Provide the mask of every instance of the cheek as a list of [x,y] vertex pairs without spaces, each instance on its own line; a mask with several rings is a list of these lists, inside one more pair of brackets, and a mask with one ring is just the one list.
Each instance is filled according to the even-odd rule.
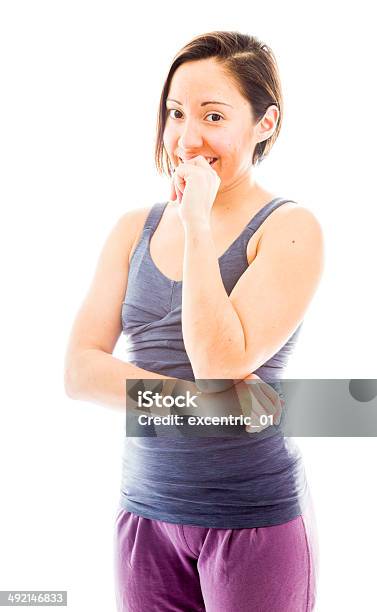
[[163,144],[166,149],[170,149],[169,148],[170,141],[168,133],[165,128],[165,130],[163,134]]
[[236,150],[235,143],[231,142],[225,142],[223,141],[219,143],[217,147],[213,147],[216,152],[218,152],[219,158],[220,156],[224,164],[225,162],[231,163],[234,158],[236,154]]
[[171,143],[174,137],[174,131],[171,127],[171,126],[168,121],[165,125],[164,131],[163,134],[163,142],[167,144]]
[[174,156],[174,152],[177,148],[177,139],[174,133],[174,131],[168,128],[165,128],[163,135],[163,144],[165,149],[170,156]]
[[245,157],[249,151],[245,147],[245,143],[239,141],[237,142],[233,141],[229,142],[226,148],[226,155],[228,160],[230,164],[234,166],[238,166],[243,165]]
[[214,135],[212,138],[208,137],[207,142],[209,148],[214,151],[220,156],[226,157],[229,153],[229,144],[227,140],[223,135]]
[[242,149],[244,145],[243,144],[242,138],[237,138],[233,139],[227,143],[228,154],[234,156],[240,155],[239,154]]

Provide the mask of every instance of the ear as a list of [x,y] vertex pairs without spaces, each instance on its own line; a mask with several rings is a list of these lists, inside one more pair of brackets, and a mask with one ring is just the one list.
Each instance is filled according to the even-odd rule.
[[279,117],[279,108],[275,105],[270,105],[264,115],[262,119],[258,122],[257,126],[258,142],[262,142],[266,140],[274,133]]

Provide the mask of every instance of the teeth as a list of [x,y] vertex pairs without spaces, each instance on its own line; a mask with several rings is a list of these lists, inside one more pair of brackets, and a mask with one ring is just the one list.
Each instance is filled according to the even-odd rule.
[[[217,158],[211,157],[208,158],[207,156],[206,159],[210,164],[214,162],[216,159],[217,161]],[[184,162],[180,157],[179,159],[183,164]]]

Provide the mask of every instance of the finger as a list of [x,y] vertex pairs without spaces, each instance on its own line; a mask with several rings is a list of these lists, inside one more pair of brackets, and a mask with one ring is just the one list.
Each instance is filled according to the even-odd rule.
[[269,398],[273,403],[278,403],[278,405],[281,401],[281,399],[279,393],[271,386],[268,383],[264,382],[260,385],[260,388]]
[[260,391],[264,393],[269,399],[271,403],[274,423],[277,424],[280,422],[280,419],[283,409],[285,403],[284,400],[278,392],[271,386],[266,383],[260,384]]
[[254,385],[253,392],[254,397],[256,397],[260,405],[262,405],[266,413],[273,416],[273,420],[274,424],[279,424],[282,411],[282,405],[280,396],[276,392],[276,391],[267,384],[263,383]]
[[170,201],[176,201],[177,197],[177,195],[174,182],[174,174],[173,177],[171,181],[170,188]]
[[255,397],[253,397],[251,414],[249,416],[251,423],[250,425],[246,425],[246,431],[250,433],[257,433],[263,430],[268,428],[272,423],[267,419],[261,419],[266,416],[266,412],[261,405],[257,402]]
[[249,386],[251,395],[254,401],[259,405],[267,412],[273,411],[273,403],[270,399],[269,396],[264,393],[259,383],[255,383]]
[[258,409],[257,409],[253,408],[250,415],[249,416],[251,423],[247,425],[246,426],[246,431],[254,433],[257,433],[262,430],[268,426],[268,424],[262,424],[261,419],[261,415],[265,413],[260,413]]
[[187,164],[197,165],[201,166],[206,167],[211,167],[211,166],[205,157],[201,155],[198,155],[184,162]]
[[237,383],[234,387],[238,397],[238,401],[241,411],[244,416],[249,416],[251,412],[252,398],[249,390],[249,386],[242,381],[241,383]]
[[264,382],[254,383],[250,386],[251,394],[255,396],[265,409],[269,413],[275,413],[277,409],[280,405],[280,399],[278,394],[268,384]]
[[176,194],[176,199],[181,203],[186,183],[184,177],[183,179],[184,168],[184,164],[180,163],[174,170],[173,179],[174,187]]

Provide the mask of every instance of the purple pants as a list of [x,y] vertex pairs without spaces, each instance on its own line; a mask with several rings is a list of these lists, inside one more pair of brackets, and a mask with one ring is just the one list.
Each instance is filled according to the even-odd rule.
[[118,612],[306,612],[314,610],[319,568],[319,554],[316,522],[311,500],[303,514],[283,524],[265,527],[234,529],[223,529],[168,523],[163,521],[148,519],[122,509],[118,511],[114,536],[116,600]]

